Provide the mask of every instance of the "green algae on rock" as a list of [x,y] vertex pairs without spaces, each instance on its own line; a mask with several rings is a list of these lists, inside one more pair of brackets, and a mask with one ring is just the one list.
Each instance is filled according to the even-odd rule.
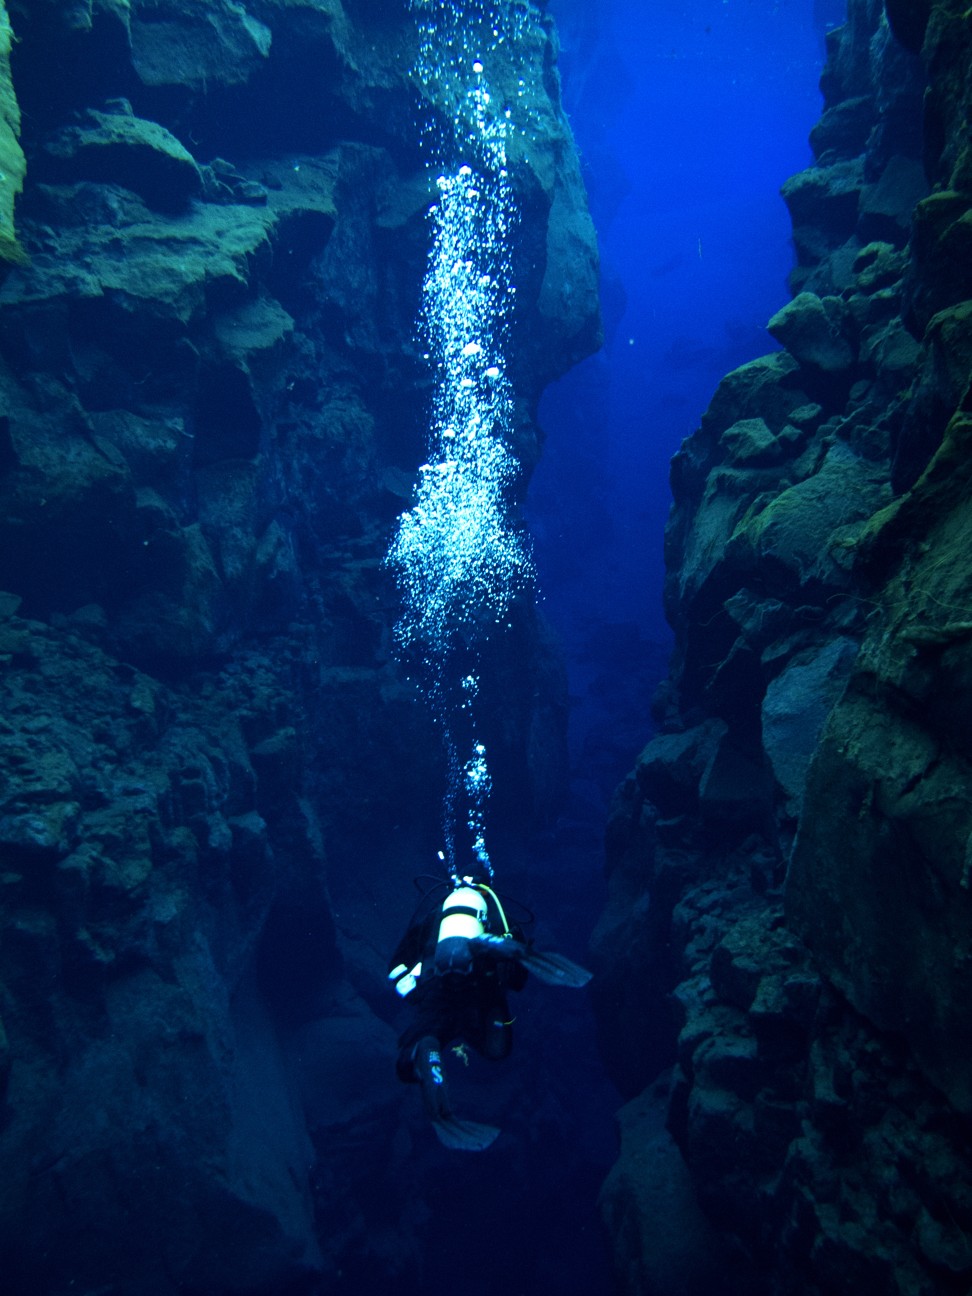
[[0,0],[0,260],[17,263],[24,260],[24,253],[17,239],[14,221],[16,200],[22,189],[26,170],[26,161],[19,141],[21,117],[10,70],[10,52],[14,37],[5,0]]

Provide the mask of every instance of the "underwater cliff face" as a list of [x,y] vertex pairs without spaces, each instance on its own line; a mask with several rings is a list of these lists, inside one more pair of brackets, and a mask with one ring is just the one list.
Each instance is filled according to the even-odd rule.
[[[12,80],[26,171],[14,245],[6,234],[13,192],[3,189],[0,304],[0,729],[0,880],[0,1241],[6,1291],[303,1291],[371,1264],[413,1282],[428,1215],[409,1196],[410,1133],[393,1077],[394,1031],[380,1015],[386,956],[400,934],[411,875],[425,868],[437,844],[442,751],[418,697],[390,659],[394,593],[380,561],[422,458],[429,380],[415,337],[433,179],[418,140],[418,92],[408,77],[416,40],[407,7],[364,0],[86,0],[47,4],[10,0]],[[538,452],[533,412],[545,383],[597,345],[596,248],[569,131],[559,106],[553,27],[531,6],[522,59],[535,138],[510,164],[519,205],[516,446],[527,476]],[[563,777],[564,701],[558,663],[531,609],[517,609],[515,638],[483,668],[492,711],[498,810],[536,824],[556,805]],[[17,113],[0,68],[4,174],[15,176]]]
[[[671,466],[674,504],[666,535],[668,615],[677,637],[670,679],[655,698],[659,732],[617,795],[607,842],[611,898],[595,936],[603,1048],[619,1087],[632,1100],[622,1114],[622,1155],[602,1195],[623,1291],[666,1291],[663,1263],[649,1258],[660,1234],[651,1180],[667,1173],[705,1209],[680,1205],[687,1235],[740,1275],[740,1291],[802,1294],[966,1292],[972,1273],[972,1163],[967,1136],[972,1090],[969,840],[972,773],[968,703],[972,593],[969,388],[971,374],[968,115],[972,35],[965,7],[945,1],[914,6],[850,0],[847,23],[829,36],[823,114],[811,137],[816,163],[784,185],[798,261],[790,300],[767,325],[784,349],[729,373]],[[707,1290],[714,1277],[688,1243],[671,1265],[690,1290]],[[629,1048],[632,1018],[640,1022],[638,1050]]]

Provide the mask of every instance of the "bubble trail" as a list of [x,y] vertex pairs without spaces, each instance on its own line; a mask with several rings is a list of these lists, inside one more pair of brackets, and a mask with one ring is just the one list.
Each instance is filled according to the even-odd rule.
[[[451,112],[448,126],[425,126],[437,173],[438,199],[430,209],[431,241],[419,325],[436,382],[427,445],[428,461],[420,467],[411,509],[401,516],[386,557],[403,599],[394,637],[401,656],[414,665],[444,735],[448,781],[442,802],[445,855],[451,873],[456,874],[459,805],[475,866],[493,875],[485,838],[485,818],[491,783],[485,748],[476,736],[474,705],[479,686],[476,664],[480,649],[497,625],[504,622],[514,598],[533,584],[534,572],[529,545],[515,521],[509,493],[520,466],[508,447],[514,408],[506,361],[509,321],[515,297],[510,268],[511,237],[516,223],[516,207],[507,169],[507,145],[514,128],[512,108],[495,99],[487,74],[491,64],[509,68],[510,54],[524,30],[527,9],[519,0],[470,0],[460,6],[450,0],[411,0],[420,35],[414,78],[434,104]],[[464,760],[455,731],[467,734]]]

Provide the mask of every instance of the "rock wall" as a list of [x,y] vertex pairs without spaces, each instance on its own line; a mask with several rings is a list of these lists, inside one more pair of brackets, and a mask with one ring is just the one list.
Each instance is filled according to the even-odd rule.
[[[728,375],[671,467],[674,504],[667,531],[667,611],[677,637],[670,679],[655,698],[660,731],[618,793],[608,834],[609,903],[595,936],[602,1047],[629,1105],[622,1115],[622,1156],[602,1195],[624,1292],[671,1291],[650,1257],[658,1245],[688,1291],[710,1290],[735,1274],[743,1291],[806,1296],[966,1292],[972,1279],[972,1167],[967,1124],[972,1104],[969,841],[972,828],[972,751],[967,720],[972,601],[970,458],[970,158],[967,130],[972,39],[966,7],[946,0],[910,5],[850,0],[847,24],[829,37],[824,112],[811,137],[816,163],[784,186],[798,261],[791,299],[767,325],[783,348]],[[661,1225],[643,1185],[654,1174],[694,1188],[694,1199]],[[670,1237],[682,1224],[686,1241],[673,1261]]]
[[[4,1291],[246,1292],[330,1289],[338,1274],[396,1271],[402,1292],[418,1280],[427,1215],[409,1187],[411,1137],[391,1071],[395,1035],[383,1016],[384,960],[406,918],[410,876],[426,868],[437,841],[442,757],[424,707],[389,656],[395,597],[380,562],[423,455],[429,381],[415,336],[432,188],[416,122],[449,110],[409,81],[415,36],[407,7],[362,0],[10,0],[12,85],[19,105],[27,177],[17,211],[18,257],[7,231],[17,171],[3,161],[1,255],[14,260],[0,284],[0,808],[0,1245]],[[534,139],[511,160],[520,209],[516,381],[525,480],[539,450],[533,410],[545,383],[597,344],[596,251],[570,135],[559,105],[554,30],[535,8],[516,54]],[[498,809],[537,823],[557,801],[564,739],[564,701],[558,663],[531,609],[519,608],[514,641],[483,672],[491,697]],[[0,154],[15,158],[15,112],[0,5]]]

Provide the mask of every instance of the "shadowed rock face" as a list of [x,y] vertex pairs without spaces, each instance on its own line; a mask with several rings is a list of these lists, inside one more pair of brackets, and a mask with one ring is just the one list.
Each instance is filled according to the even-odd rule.
[[[27,260],[11,264],[0,285],[0,837],[0,1235],[5,1291],[328,1291],[337,1274],[385,1274],[393,1251],[403,1292],[418,1282],[427,1218],[411,1191],[412,1133],[393,1076],[394,1030],[383,1017],[385,957],[400,935],[409,876],[425,869],[437,845],[442,753],[423,704],[389,657],[395,597],[380,561],[423,454],[429,378],[414,341],[432,188],[415,122],[449,105],[420,102],[407,74],[415,39],[406,6],[335,0],[144,0],[41,4],[11,0],[13,86],[20,104],[26,179],[16,226]],[[511,165],[520,207],[515,373],[524,482],[539,452],[533,413],[544,384],[597,345],[596,250],[571,139],[559,105],[554,31],[534,12],[522,56],[536,139]],[[528,605],[515,610],[513,639],[483,665],[498,813],[534,825],[549,815],[562,789],[565,697],[557,657]],[[4,69],[0,69],[0,146],[14,158],[16,117]]]
[[[794,225],[793,298],[768,325],[785,350],[728,374],[672,464],[674,507],[667,534],[667,611],[677,635],[671,676],[657,707],[661,729],[619,792],[607,840],[611,899],[595,937],[604,1054],[627,1097],[622,1159],[605,1188],[604,1217],[618,1226],[617,1266],[625,1292],[663,1290],[630,1241],[651,1235],[644,1179],[671,1172],[670,1149],[655,1139],[639,1148],[630,1131],[661,1105],[709,1224],[741,1244],[747,1293],[964,1293],[972,1277],[972,1166],[966,1134],[972,1098],[969,845],[972,766],[967,696],[972,659],[972,559],[970,555],[970,379],[968,83],[972,46],[964,8],[948,2],[906,6],[851,0],[847,24],[829,37],[824,114],[811,139],[817,162],[783,187]],[[687,1283],[703,1283],[694,1254],[685,1256]],[[617,987],[627,987],[623,1017],[614,1008]]]

